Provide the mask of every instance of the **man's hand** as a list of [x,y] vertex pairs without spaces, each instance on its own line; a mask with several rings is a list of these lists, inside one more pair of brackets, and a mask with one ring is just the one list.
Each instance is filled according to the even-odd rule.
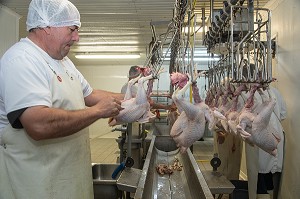
[[118,100],[112,97],[108,96],[101,99],[94,107],[98,109],[100,116],[100,118],[106,118],[113,117],[119,114],[120,111],[124,109],[121,106],[121,102]]

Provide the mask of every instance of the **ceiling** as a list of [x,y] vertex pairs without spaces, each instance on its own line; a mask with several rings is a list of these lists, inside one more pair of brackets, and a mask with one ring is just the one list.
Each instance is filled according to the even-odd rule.
[[[148,47],[153,35],[150,24],[151,23],[155,26],[156,36],[166,32],[168,24],[172,19],[174,6],[176,0],[112,0],[108,1],[104,0],[70,0],[78,9],[81,15],[82,26],[79,31],[80,37],[80,42],[72,47],[69,56],[75,64],[83,65],[86,64],[96,64],[100,62],[99,60],[79,60],[74,57],[75,54],[92,52],[107,53],[138,53],[145,59],[148,52]],[[4,5],[22,16],[20,20],[20,36],[23,37],[27,34],[25,25],[28,7],[30,0],[0,0],[0,3]],[[195,5],[195,12],[197,15],[197,24],[201,25],[202,11],[204,7],[206,21],[209,21],[210,11],[210,0],[198,0]],[[212,0],[214,3],[214,9],[221,9],[223,6],[223,0]],[[262,7],[270,0],[255,0],[253,5]],[[126,63],[126,61],[115,60],[105,61],[112,64],[117,64]],[[202,42],[202,33],[196,40],[200,46]]]

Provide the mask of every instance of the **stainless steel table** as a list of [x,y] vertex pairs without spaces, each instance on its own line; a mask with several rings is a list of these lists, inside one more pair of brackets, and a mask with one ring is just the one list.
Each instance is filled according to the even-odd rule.
[[215,197],[215,193],[216,194],[220,195],[218,197],[219,199],[222,198],[223,194],[231,194],[233,191],[235,187],[226,177],[219,172],[217,171],[211,171],[207,170],[205,171],[201,171],[211,192]]

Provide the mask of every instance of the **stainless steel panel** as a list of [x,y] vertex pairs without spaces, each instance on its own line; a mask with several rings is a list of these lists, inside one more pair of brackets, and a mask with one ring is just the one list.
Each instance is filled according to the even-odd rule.
[[[197,199],[205,198],[210,199],[214,199],[197,164],[190,150],[188,150],[185,154],[181,154],[176,146],[175,142],[173,140],[170,136],[153,136],[148,152],[142,172],[141,178],[138,185],[134,198],[139,199],[139,198],[148,199],[159,198],[174,199],[178,198],[182,199],[186,198]],[[155,168],[157,164],[165,163],[166,164],[173,164],[175,156],[183,166],[182,171],[174,171],[174,173],[170,175],[160,175],[157,173]]]
[[141,176],[141,171],[140,169],[130,168],[125,168],[122,172],[120,176],[117,181],[117,186],[119,190],[129,192],[135,193],[138,185],[139,180]]
[[203,175],[209,187],[211,192],[214,194],[231,194],[233,191],[235,187],[226,177],[219,172],[217,171],[202,171]]

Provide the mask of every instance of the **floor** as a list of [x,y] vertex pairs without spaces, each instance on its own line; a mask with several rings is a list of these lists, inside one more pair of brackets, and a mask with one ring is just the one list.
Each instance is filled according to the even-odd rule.
[[[90,140],[91,148],[91,153],[92,163],[118,163],[118,158],[120,150],[119,149],[118,142],[115,140],[122,134],[119,132],[112,132],[102,136],[96,137]],[[193,146],[193,152],[195,159],[199,166],[200,170],[212,170],[212,168],[210,164],[210,160],[212,159],[213,155],[213,138],[204,138],[204,140],[202,141],[196,141]],[[224,199],[228,199],[228,195],[224,195],[223,197],[218,197]]]
[[90,140],[91,154],[92,163],[117,163],[117,159],[119,155],[119,149],[118,144],[116,140],[120,134],[116,132],[112,132],[103,136],[96,137]]

